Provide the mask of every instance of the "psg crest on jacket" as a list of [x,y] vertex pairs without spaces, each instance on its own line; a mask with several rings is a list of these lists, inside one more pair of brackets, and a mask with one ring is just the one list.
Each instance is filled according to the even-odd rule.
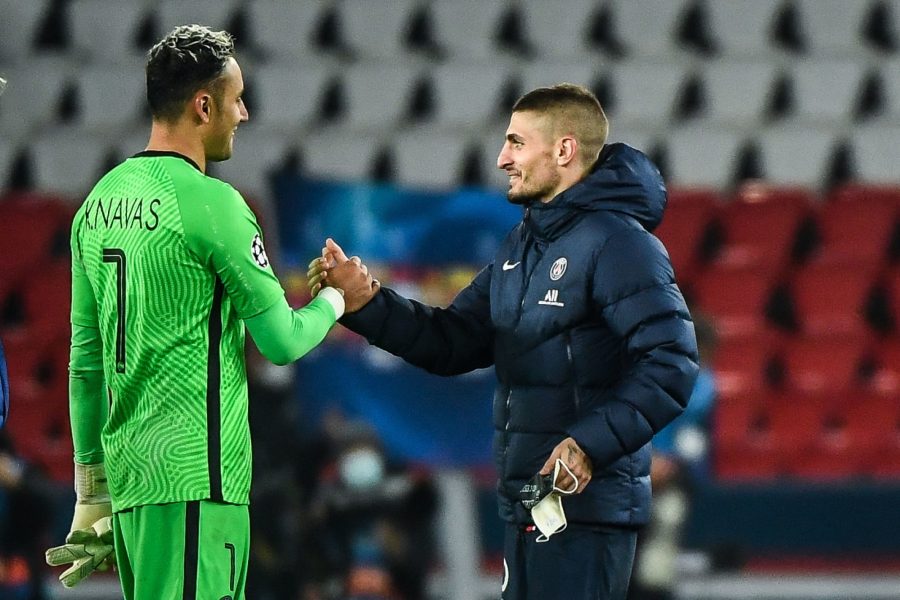
[[266,254],[263,243],[259,234],[256,234],[253,239],[251,245],[251,253],[256,264],[261,268],[265,268],[270,264]]
[[567,266],[567,260],[565,257],[561,257],[554,262],[551,267],[550,272],[550,280],[556,281],[560,279],[564,274],[566,270]]

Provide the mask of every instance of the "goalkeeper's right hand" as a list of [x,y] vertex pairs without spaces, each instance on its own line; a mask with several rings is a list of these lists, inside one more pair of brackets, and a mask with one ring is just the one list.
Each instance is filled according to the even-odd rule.
[[77,497],[72,525],[65,544],[48,549],[46,553],[46,560],[49,565],[54,566],[69,564],[73,565],[60,574],[59,579],[67,589],[73,587],[97,569],[104,570],[113,565],[115,560],[113,540],[110,499],[103,464],[83,465],[75,463],[75,488]]

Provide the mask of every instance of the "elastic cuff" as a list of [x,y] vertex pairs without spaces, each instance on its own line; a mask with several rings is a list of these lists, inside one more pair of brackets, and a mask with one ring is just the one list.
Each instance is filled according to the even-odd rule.
[[334,288],[328,287],[324,287],[317,296],[318,298],[322,298],[330,304],[334,310],[336,320],[343,316],[345,309],[345,302],[342,294]]
[[85,504],[105,503],[110,501],[104,463],[100,463],[87,465],[78,463],[75,463],[75,490],[78,501]]

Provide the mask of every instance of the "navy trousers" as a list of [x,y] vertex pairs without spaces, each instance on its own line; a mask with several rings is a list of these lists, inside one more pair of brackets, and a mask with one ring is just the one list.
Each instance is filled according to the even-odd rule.
[[536,542],[539,532],[532,526],[526,527],[507,523],[505,532],[504,553],[504,576],[502,587],[501,600],[625,600],[634,560],[637,537],[637,530],[611,527],[588,527],[571,524],[562,532],[554,535],[546,542]]

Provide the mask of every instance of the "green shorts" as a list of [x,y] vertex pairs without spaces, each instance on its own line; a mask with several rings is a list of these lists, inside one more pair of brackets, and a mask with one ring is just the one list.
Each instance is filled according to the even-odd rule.
[[117,566],[125,600],[244,600],[250,541],[248,506],[202,501],[140,506],[116,513],[113,518]]

